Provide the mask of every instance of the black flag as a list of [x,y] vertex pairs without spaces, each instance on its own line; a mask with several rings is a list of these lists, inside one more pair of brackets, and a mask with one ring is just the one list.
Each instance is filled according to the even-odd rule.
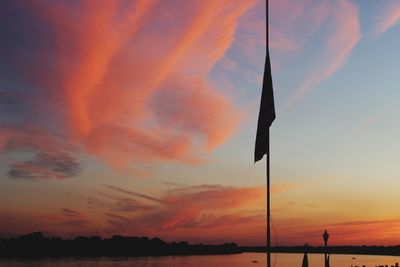
[[258,122],[256,138],[255,151],[255,162],[261,159],[265,155],[263,154],[269,153],[269,128],[276,117],[275,112],[273,92],[273,86],[272,81],[270,60],[268,48],[267,49],[265,64],[263,82],[261,101]]

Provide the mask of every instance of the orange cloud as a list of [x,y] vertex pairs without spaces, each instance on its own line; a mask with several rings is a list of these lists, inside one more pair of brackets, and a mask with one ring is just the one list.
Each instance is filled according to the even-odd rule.
[[[331,230],[335,237],[333,241],[338,244],[343,243],[349,244],[370,245],[374,245],[378,244],[385,245],[398,245],[397,241],[400,235],[399,219],[381,219],[379,220],[348,221],[333,224],[329,227],[333,230]],[[368,232],[368,235],[364,234]]]
[[[87,207],[83,206],[79,208],[62,206],[57,210],[36,211],[31,209],[31,215],[21,214],[16,209],[11,209],[0,214],[0,225],[5,234],[17,234],[34,231],[39,229],[51,234],[56,234],[65,237],[73,237],[77,235],[100,235],[106,237],[116,234],[158,236],[169,241],[183,240],[206,243],[237,242],[241,245],[265,245],[265,190],[264,186],[256,187],[229,187],[218,185],[183,186],[175,185],[170,185],[173,189],[152,194],[140,193],[128,189],[111,186],[106,186],[94,195],[87,199]],[[280,209],[272,209],[272,245],[302,245],[306,242],[312,245],[322,245],[322,234],[325,228],[331,233],[330,245],[396,245],[399,238],[399,219],[382,219],[376,220],[372,218],[356,220],[347,220],[333,217],[327,224],[327,218],[320,214],[311,215],[305,210],[301,211],[297,206],[295,213],[292,206],[300,204],[288,203]],[[279,204],[280,192],[291,190],[295,185],[279,185],[273,189],[274,195],[273,208]]]
[[[35,110],[31,101],[27,101],[26,110],[34,109],[38,127],[47,132],[49,124],[66,134],[68,141],[89,153],[105,160],[113,166],[123,166],[152,161],[179,161],[187,163],[199,162],[202,154],[210,152],[229,138],[234,132],[242,116],[232,99],[207,81],[207,76],[215,64],[231,46],[239,18],[253,6],[256,1],[250,0],[234,2],[228,0],[218,1],[193,1],[180,3],[177,16],[176,3],[150,0],[128,1],[94,1],[85,0],[78,2],[17,1],[7,6],[11,13],[18,9],[17,15],[28,18],[17,23],[13,17],[6,18],[26,45],[16,46],[10,41],[6,45],[7,57],[14,82],[21,85],[23,95],[38,94],[37,106],[49,106],[52,112]],[[36,26],[27,27],[25,20]],[[19,100],[20,95],[12,94]],[[52,121],[45,120],[52,116]]]
[[[148,14],[148,22],[137,35],[130,39],[122,40],[117,35],[114,46],[106,46],[104,51],[92,51],[91,47],[98,43],[109,42],[116,30],[123,30],[117,23],[106,22],[107,27],[98,24],[96,20],[88,22],[88,30],[99,33],[100,37],[93,36],[93,41],[83,41],[82,58],[78,67],[73,69],[77,74],[72,73],[64,83],[67,93],[71,95],[70,100],[72,125],[78,135],[93,153],[99,154],[108,160],[120,162],[131,155],[137,160],[144,159],[183,160],[192,158],[197,137],[206,137],[205,148],[213,148],[227,139],[232,133],[238,121],[236,116],[231,116],[238,113],[228,98],[207,86],[204,80],[209,70],[229,46],[232,41],[231,37],[220,39],[225,35],[232,36],[235,28],[235,20],[250,7],[251,2],[246,0],[243,4],[231,6],[232,14],[220,18],[221,11],[230,6],[225,2],[200,2],[195,4],[195,13],[192,5],[182,5],[181,9],[186,10],[188,15],[183,17],[182,28],[171,28],[168,24],[176,23],[161,13],[161,9],[172,6],[157,6],[153,13]],[[163,21],[167,27],[164,31],[168,33],[168,40],[155,29],[151,32],[158,20]],[[164,115],[176,106],[183,108],[174,113],[175,117],[166,119]],[[154,96],[161,94],[154,109],[150,105]],[[99,17],[104,24],[104,16],[100,12],[92,16]],[[214,43],[212,49],[203,43]],[[103,66],[99,74],[95,71],[99,66]],[[90,76],[79,70],[79,68],[95,76]],[[215,27],[217,18],[222,26]],[[91,55],[103,55],[100,60]],[[81,87],[90,91],[80,91]],[[192,60],[197,63],[186,64]],[[131,25],[125,21],[122,25]],[[120,50],[116,50],[117,43]],[[215,35],[210,34],[215,31]]]
[[[162,192],[155,196],[106,185],[107,192],[101,192],[91,199],[90,206],[103,212],[105,219],[109,226],[104,229],[104,235],[119,233],[134,235],[139,234],[144,234],[152,236],[160,236],[169,240],[185,239],[194,242],[209,242],[216,243],[229,240],[239,242],[243,244],[263,244],[265,235],[265,187],[227,187],[219,185],[210,185],[188,186],[173,185],[173,189]],[[295,185],[279,184],[271,189],[274,194],[289,190]],[[134,208],[120,209],[122,200],[131,203]]]

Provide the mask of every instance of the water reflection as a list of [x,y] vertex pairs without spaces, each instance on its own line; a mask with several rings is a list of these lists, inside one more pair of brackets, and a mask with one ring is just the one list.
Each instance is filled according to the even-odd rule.
[[[120,258],[80,259],[63,259],[51,260],[29,261],[22,261],[0,260],[0,267],[205,267],[249,267],[266,266],[266,254],[260,253],[242,253],[244,254],[230,255],[194,256],[147,257],[145,258]],[[400,262],[400,257],[390,256],[375,256],[353,255],[331,255],[330,264],[331,267],[342,267],[361,266],[372,267],[382,265],[394,266],[396,262]],[[272,255],[272,265],[276,267],[292,267],[301,266],[303,254],[290,254],[278,253]],[[315,267],[324,266],[324,254],[308,254],[309,267]]]

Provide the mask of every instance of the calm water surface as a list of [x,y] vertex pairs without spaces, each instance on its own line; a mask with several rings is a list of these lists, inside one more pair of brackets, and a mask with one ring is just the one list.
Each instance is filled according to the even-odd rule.
[[[135,258],[115,258],[85,259],[69,259],[51,260],[29,261],[20,261],[0,260],[0,267],[81,267],[248,267],[266,266],[266,254],[260,253],[242,253],[244,254],[230,255],[202,256],[179,256]],[[331,255],[331,267],[348,267],[357,265],[361,267],[363,265],[370,267],[387,264],[390,266],[395,264],[395,262],[400,262],[400,257],[388,256],[335,255]],[[272,254],[273,267],[292,267],[301,266],[303,254],[279,254]],[[323,267],[323,255],[319,254],[309,254],[309,263],[310,267]]]

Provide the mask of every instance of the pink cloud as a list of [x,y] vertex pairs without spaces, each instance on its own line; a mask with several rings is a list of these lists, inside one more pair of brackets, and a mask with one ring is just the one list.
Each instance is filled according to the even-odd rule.
[[331,6],[328,19],[329,23],[325,46],[322,53],[319,55],[318,62],[313,69],[311,74],[293,91],[286,105],[287,108],[291,106],[301,99],[306,93],[313,89],[325,80],[331,76],[338,70],[345,65],[347,59],[358,42],[360,38],[360,26],[358,14],[358,9],[356,5],[346,0],[342,0],[336,2]]
[[[273,69],[276,70],[289,61],[292,56],[300,52],[310,37],[318,30],[329,14],[330,3],[326,0],[316,2],[308,0],[271,0],[269,7],[269,45],[270,51],[273,55]],[[265,11],[265,1],[258,0],[256,6],[240,19],[239,31],[236,37],[234,47],[237,47],[236,53],[244,55],[248,60],[247,64],[250,63],[262,65],[263,61],[263,55],[265,52],[265,36],[266,32]],[[260,73],[263,66],[256,72]]]
[[[34,90],[41,95],[35,99],[36,106],[50,105],[55,112],[34,111],[35,116],[41,120],[37,127],[47,131],[43,125],[48,124],[66,135],[67,141],[90,154],[103,159],[113,166],[118,167],[157,161],[178,161],[186,163],[198,163],[201,157],[229,139],[235,131],[243,115],[231,98],[207,81],[207,76],[217,61],[222,58],[233,42],[238,19],[254,5],[255,1],[182,1],[176,10],[176,3],[145,0],[133,1],[86,1],[77,2],[17,1],[8,7],[11,11],[17,6],[22,15],[31,18],[35,27],[16,27],[16,31],[25,39],[26,45],[16,46],[10,41],[8,57],[10,72],[15,72],[15,82],[21,83],[22,95],[33,94]],[[33,104],[28,99],[26,109],[33,109]],[[16,25],[17,21],[10,16],[10,25]],[[35,55],[42,55],[39,62]],[[51,115],[53,120],[45,121]],[[24,164],[26,170],[32,167]]]
[[308,0],[302,0],[298,1],[294,0],[273,0],[270,4],[270,46],[271,50],[277,53],[298,52],[300,51],[308,39],[321,25],[324,22],[328,15],[330,7],[330,3],[325,0],[316,2]]
[[380,12],[378,12],[379,16],[379,20],[375,29],[375,33],[376,35],[380,35],[384,33],[390,29],[392,27],[396,25],[400,22],[400,4],[398,1],[394,0],[389,0],[382,3],[381,2],[382,8]]
[[[360,39],[360,26],[357,6],[350,1],[346,0],[335,1],[323,0],[317,2],[309,0],[272,0],[269,5],[269,45],[271,56],[273,72],[279,75],[288,64],[302,65],[293,77],[293,90],[287,98],[286,109],[298,101],[308,92],[330,77],[346,63],[347,59]],[[249,87],[245,81],[261,86],[263,57],[259,55],[265,54],[265,1],[259,0],[255,7],[245,14],[241,19],[232,49],[234,53],[228,54],[228,60],[234,63],[234,67],[221,63],[220,67],[236,76],[240,76],[242,80],[234,80],[237,87]],[[303,62],[294,62],[301,56]],[[311,41],[315,49],[309,49]]]
[[[203,81],[213,65],[230,46],[235,26],[235,20],[250,7],[252,3],[248,1],[234,6],[224,2],[201,2],[181,5],[181,11],[186,15],[176,22],[164,9],[168,10],[174,7],[163,3],[155,8],[146,25],[134,39],[126,41],[119,52],[113,54],[113,58],[108,61],[110,67],[92,87],[91,98],[84,103],[84,107],[78,107],[77,119],[71,119],[80,125],[76,131],[81,139],[88,145],[90,150],[108,160],[120,162],[129,156],[135,157],[136,161],[145,160],[177,160],[189,162],[194,160],[195,151],[209,150],[224,142],[233,132],[238,122],[237,116],[225,116],[224,114],[238,114],[230,99],[211,88]],[[155,28],[156,18],[163,22],[168,36],[163,35]],[[84,98],[73,93],[72,106]],[[177,106],[182,108],[166,119],[165,115]],[[205,139],[204,145],[194,147],[200,137]],[[159,95],[156,106],[149,105],[155,96]],[[180,23],[181,27],[174,27],[174,23]],[[227,10],[231,11],[224,16],[220,16]],[[82,119],[82,112],[89,114]],[[81,126],[88,130],[80,131]],[[151,53],[146,53],[151,46]],[[115,31],[113,26],[110,31]],[[77,84],[74,80],[70,83]]]

